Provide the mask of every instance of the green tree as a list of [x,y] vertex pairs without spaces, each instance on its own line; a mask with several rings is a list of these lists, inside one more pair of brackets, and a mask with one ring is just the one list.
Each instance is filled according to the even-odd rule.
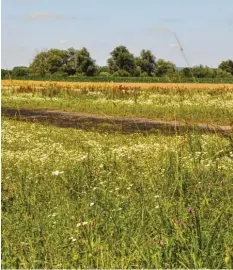
[[74,75],[76,73],[77,65],[76,53],[77,51],[73,48],[72,47],[70,48],[66,51],[65,62],[63,66],[62,67],[62,71],[66,73],[66,74],[70,76],[70,75]]
[[124,46],[118,46],[111,52],[111,56],[107,61],[110,73],[112,74],[120,70],[123,70],[127,72],[131,75],[133,75],[136,67],[133,54],[130,53],[128,49]]
[[168,76],[174,74],[176,70],[176,66],[172,62],[163,60],[164,59],[159,59],[157,62],[157,70],[156,75],[161,77],[162,76]]
[[156,72],[157,65],[156,63],[156,59],[155,57],[150,50],[142,50],[140,54],[140,57],[135,58],[135,61],[136,65],[140,67],[142,73],[147,74],[147,76],[155,76]]
[[77,66],[76,73],[88,76],[93,76],[97,71],[97,67],[94,60],[90,57],[90,54],[86,48],[82,48],[81,50],[76,51],[76,58]]
[[207,66],[200,65],[198,66],[194,66],[192,69],[192,73],[195,78],[214,78],[215,76],[215,74],[214,69]]
[[228,72],[219,68],[215,70],[215,76],[218,78],[233,78],[231,73]]
[[49,74],[48,54],[48,52],[47,51],[43,51],[39,53],[34,57],[34,58],[32,62],[29,67],[29,71],[30,75],[37,76],[42,76],[42,77]]
[[55,72],[63,71],[65,66],[67,65],[68,57],[67,51],[58,49],[50,49],[47,53],[48,57],[47,62],[48,66],[48,70],[50,74],[57,73]]
[[218,68],[222,70],[232,74],[233,76],[233,62],[232,60],[228,60],[226,61],[222,61],[222,62],[219,66]]
[[28,76],[29,72],[29,71],[28,67],[22,66],[17,66],[13,68],[12,71],[12,76],[15,77],[24,77]]
[[4,79],[8,78],[9,80],[11,78],[12,72],[11,70],[1,69],[1,78]]
[[192,72],[191,68],[186,67],[184,68],[180,71],[180,74],[185,77],[189,77],[188,78],[192,77]]

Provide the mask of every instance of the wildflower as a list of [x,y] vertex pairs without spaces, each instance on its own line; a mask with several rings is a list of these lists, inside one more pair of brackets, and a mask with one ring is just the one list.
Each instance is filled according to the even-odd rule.
[[123,208],[119,208],[119,211],[123,210],[121,209]]
[[92,202],[88,205],[92,207],[94,204],[94,202]]
[[158,209],[159,207],[159,205],[155,206],[155,209]]
[[59,176],[57,175],[63,174],[63,171],[59,171],[57,170],[53,172],[52,171],[52,175]]
[[82,223],[79,223],[78,222],[77,227],[84,226],[88,224],[88,222],[80,222]]

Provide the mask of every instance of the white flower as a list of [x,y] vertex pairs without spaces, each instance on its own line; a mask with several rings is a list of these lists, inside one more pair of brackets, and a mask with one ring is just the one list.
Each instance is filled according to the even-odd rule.
[[78,222],[77,227],[84,226],[88,224],[88,222],[80,222],[82,223],[79,223]]
[[52,171],[52,175],[59,176],[57,175],[63,174],[63,171],[59,171],[57,170],[53,172]]
[[88,205],[91,206],[95,205],[94,204],[94,202],[92,202]]
[[119,208],[119,211],[123,210],[121,209],[123,208]]
[[98,188],[96,187],[94,187],[93,190],[94,191]]
[[154,208],[158,209],[159,207],[159,205],[158,205]]

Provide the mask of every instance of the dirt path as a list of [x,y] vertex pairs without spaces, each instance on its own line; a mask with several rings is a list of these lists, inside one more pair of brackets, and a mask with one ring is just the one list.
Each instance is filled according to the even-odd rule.
[[2,107],[1,110],[3,116],[7,116],[8,118],[25,121],[40,122],[44,122],[55,125],[61,127],[65,127],[83,129],[88,130],[92,129],[117,131],[126,132],[142,132],[159,133],[159,132],[171,134],[181,133],[189,131],[195,131],[203,133],[220,133],[224,135],[233,135],[233,126],[214,126],[206,124],[202,124],[190,125],[173,121],[169,122],[152,120],[141,118],[124,118],[101,116],[78,113],[66,112],[54,110],[43,110],[17,109]]

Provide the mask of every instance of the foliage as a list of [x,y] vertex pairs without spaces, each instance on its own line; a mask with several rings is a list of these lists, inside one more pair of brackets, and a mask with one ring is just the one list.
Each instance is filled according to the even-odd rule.
[[125,46],[117,46],[111,53],[111,58],[108,59],[108,66],[111,74],[112,74],[120,70],[123,70],[127,72],[132,76],[136,67],[133,54],[131,54]]
[[130,77],[130,73],[125,70],[118,70],[112,74],[114,75],[112,76],[117,77]]
[[29,71],[31,75],[35,76],[39,76],[44,77],[44,76],[49,74],[48,56],[48,52],[47,51],[43,51],[39,53],[34,57],[34,58],[32,62],[29,67]]
[[233,61],[231,60],[226,60],[228,61],[224,61],[219,65],[219,69],[223,70],[224,71],[232,74],[233,76]]
[[82,48],[82,49],[76,52],[76,56],[77,66],[76,73],[79,74],[90,76],[92,76],[96,73],[97,69],[96,64],[95,66],[95,61],[91,58],[89,53],[86,48]]
[[105,72],[103,71],[101,72],[100,72],[98,76],[99,76],[102,77],[100,76],[105,77],[109,77],[111,74],[109,72]]
[[1,69],[1,79],[10,79],[12,75],[12,71],[11,70]]
[[12,76],[15,77],[24,77],[28,76],[29,72],[28,67],[22,66],[17,66],[13,68],[12,71]]
[[176,67],[172,62],[163,60],[164,59],[158,59],[157,64],[157,70],[156,75],[160,77],[169,75],[175,72],[176,71]]
[[[38,53],[34,58],[28,69],[25,67],[15,67],[12,71],[13,78],[43,79],[60,80],[63,78],[67,80],[88,81],[119,81],[126,82],[125,77],[130,81],[143,82],[141,81],[154,82],[204,82],[228,82],[233,81],[233,61],[230,60],[222,62],[217,69],[201,65],[188,68],[179,69],[171,62],[160,58],[157,62],[155,57],[150,50],[142,50],[140,56],[136,57],[124,46],[118,46],[111,52],[111,56],[107,61],[107,66],[98,66],[91,57],[87,49],[83,48],[79,50],[72,48],[66,50],[52,49]],[[2,70],[2,79],[7,79],[10,71]],[[107,74],[110,73],[111,77]]]
[[142,50],[140,54],[140,57],[135,58],[135,61],[136,65],[140,67],[141,71],[144,75],[141,76],[145,76],[146,73],[148,77],[149,76],[155,76],[156,72],[156,66],[157,68],[156,59],[155,57],[150,50]]
[[88,76],[92,76],[96,73],[97,69],[95,62],[90,56],[90,55],[86,48],[82,48],[81,50],[75,50],[74,48],[70,48],[67,50],[51,49],[48,51],[41,52],[36,55],[34,59],[29,68],[31,75],[36,76],[43,76],[55,74],[62,74],[70,76],[75,74],[75,73]]

